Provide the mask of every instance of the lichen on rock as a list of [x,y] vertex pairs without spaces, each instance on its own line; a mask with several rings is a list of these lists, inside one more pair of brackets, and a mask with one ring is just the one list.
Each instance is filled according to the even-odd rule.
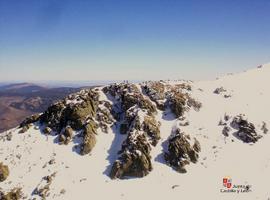
[[188,165],[190,162],[195,163],[198,161],[199,155],[198,153],[201,151],[201,147],[199,142],[195,137],[194,140],[194,144],[191,144],[191,141],[190,136],[180,131],[180,129],[176,129],[174,135],[169,139],[169,143],[167,151],[164,155],[164,158],[168,165],[172,167],[177,171],[181,173],[186,173],[185,165]]
[[17,200],[21,199],[23,195],[22,194],[21,188],[15,188],[9,191],[10,192],[5,193],[2,191],[0,191],[0,199],[3,200]]
[[134,177],[142,177],[148,174],[152,169],[151,158],[150,153],[151,149],[150,145],[147,141],[147,138],[145,134],[137,131],[133,133],[135,134],[130,134],[123,144],[122,146],[121,155],[118,160],[116,160],[112,167],[112,169],[110,175],[111,179],[118,178],[123,178],[131,176]]
[[110,86],[105,89],[106,93],[112,95],[119,104],[122,109],[118,112],[123,119],[120,126],[120,133],[127,134],[127,139],[123,143],[120,151],[119,152],[119,157],[114,163],[111,170],[110,175],[112,179],[118,178],[122,179],[130,176],[135,177],[142,177],[148,174],[152,170],[152,166],[150,153],[151,149],[158,141],[160,137],[159,125],[154,116],[156,112],[156,106],[148,99],[143,96],[138,89],[136,85],[132,84],[122,84],[117,85],[117,84]]
[[97,124],[93,121],[89,121],[85,126],[83,129],[83,141],[81,145],[81,149],[80,151],[81,155],[84,155],[90,153],[94,147],[96,143],[96,134]]
[[0,182],[2,182],[6,180],[9,175],[9,169],[7,165],[4,165],[1,161],[0,166]]
[[68,126],[64,128],[62,132],[59,136],[59,143],[61,144],[65,144],[67,145],[71,140],[73,136],[73,129],[69,126]]

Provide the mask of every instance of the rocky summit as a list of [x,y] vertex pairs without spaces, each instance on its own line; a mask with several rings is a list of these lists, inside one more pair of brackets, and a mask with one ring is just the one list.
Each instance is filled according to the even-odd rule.
[[[167,198],[175,199],[182,196],[192,199],[198,199],[197,188],[202,198],[213,199],[222,199],[219,189],[224,189],[222,183],[223,177],[230,175],[234,183],[254,185],[254,198],[267,196],[256,191],[258,187],[262,191],[268,191],[261,181],[269,176],[269,156],[266,150],[270,141],[268,132],[269,116],[265,111],[269,102],[270,92],[266,84],[260,84],[260,80],[267,82],[270,71],[270,67],[264,66],[241,74],[226,76],[214,81],[196,82],[180,80],[174,80],[146,81],[138,84],[123,82],[87,89],[71,94],[49,106],[44,112],[30,116],[23,120],[18,127],[5,132],[0,135],[0,199],[83,199],[96,198],[105,199],[109,195],[111,199],[142,199],[146,197],[151,197],[156,200]],[[258,86],[249,86],[252,82],[258,82]],[[215,192],[209,193],[215,187]],[[237,199],[235,195],[230,199]]]

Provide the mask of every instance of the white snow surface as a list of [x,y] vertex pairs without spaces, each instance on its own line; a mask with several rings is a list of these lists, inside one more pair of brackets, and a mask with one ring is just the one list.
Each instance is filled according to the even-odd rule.
[[[39,198],[38,196],[31,196],[31,194],[41,181],[43,177],[57,172],[50,187],[50,195],[45,199],[66,199],[70,200],[77,199],[99,199],[124,200],[153,199],[157,200],[172,199],[238,199],[270,199],[270,193],[269,181],[270,175],[270,133],[264,135],[256,144],[246,144],[231,135],[226,139],[222,134],[222,127],[217,125],[226,113],[232,116],[244,113],[250,121],[254,123],[258,131],[264,120],[269,128],[270,122],[269,106],[270,102],[270,63],[261,67],[237,74],[225,76],[216,80],[190,83],[192,87],[192,96],[202,103],[202,107],[198,113],[192,109],[185,116],[191,125],[179,127],[185,132],[198,139],[201,145],[202,150],[199,154],[199,163],[187,165],[187,174],[180,174],[164,163],[163,152],[171,133],[172,127],[177,126],[178,121],[168,109],[164,112],[159,111],[156,119],[161,122],[161,139],[156,147],[153,147],[151,152],[153,168],[149,175],[142,178],[134,178],[123,180],[111,180],[108,176],[112,164],[118,157],[117,152],[126,136],[116,133],[118,128],[109,129],[107,135],[99,130],[97,137],[97,143],[90,155],[82,156],[73,151],[74,142],[67,145],[60,145],[55,142],[56,137],[43,135],[40,131],[32,127],[27,133],[19,134],[17,129],[11,130],[13,135],[11,141],[0,141],[0,161],[9,166],[10,175],[6,181],[0,183],[0,187],[6,192],[15,187],[21,187],[26,199]],[[231,177],[233,185],[251,185],[251,192],[245,193],[223,193],[219,190],[224,189],[222,183],[223,177]],[[214,94],[213,91],[218,87],[223,87],[231,94],[231,98],[224,98],[222,94]],[[56,163],[51,165],[46,162],[54,158]],[[102,99],[107,100],[106,95],[102,94]],[[62,189],[66,191],[63,195],[59,193]]]

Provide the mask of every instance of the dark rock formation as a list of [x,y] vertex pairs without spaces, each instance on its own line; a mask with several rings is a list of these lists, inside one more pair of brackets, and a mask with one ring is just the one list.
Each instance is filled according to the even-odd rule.
[[79,93],[78,93],[80,101],[76,103],[66,103],[71,100],[70,99],[66,99],[58,102],[51,106],[41,115],[40,119],[41,123],[45,124],[52,129],[57,132],[60,133],[61,130],[68,125],[70,125],[73,129],[78,130],[82,129],[84,125],[89,118],[94,118],[96,113],[96,109],[98,100],[98,94],[95,92],[91,90],[83,90]]
[[254,143],[258,141],[262,136],[258,135],[256,132],[254,124],[249,122],[245,119],[244,120],[242,115],[235,116],[231,124],[234,128],[238,129],[238,131],[236,134],[237,137],[241,140],[246,143]]
[[43,131],[45,133],[43,134],[50,135],[52,133],[52,129],[49,127],[45,127]]
[[136,85],[130,84],[116,84],[106,88],[104,91],[108,94],[112,95],[119,104],[121,108],[119,114],[122,116],[123,120],[120,126],[120,132],[123,134],[128,134],[127,139],[123,143],[120,151],[118,160],[115,161],[110,172],[110,176],[112,179],[119,178],[121,179],[129,176],[136,177],[141,177],[147,175],[152,169],[151,158],[150,153],[152,145],[156,145],[160,137],[159,124],[155,121],[154,115],[156,112],[156,107],[151,101],[147,99],[141,94]]
[[130,134],[126,141],[123,143],[122,148],[122,153],[118,160],[116,160],[112,167],[111,174],[110,172],[110,176],[112,179],[119,178],[124,178],[129,176],[136,177],[142,177],[148,174],[152,169],[151,158],[150,154],[151,148],[144,133],[139,133],[138,131],[133,134]]
[[23,121],[19,126],[19,128],[20,128],[22,129],[18,132],[23,133],[24,133],[31,127],[33,123],[37,122],[39,120],[40,116],[39,114],[35,114],[37,115],[33,115],[29,117],[28,117],[24,120]]
[[71,105],[68,106],[65,113],[65,120],[72,128],[76,130],[80,130],[86,122],[86,121],[88,118],[89,117],[93,118],[95,117],[96,109],[96,103],[92,98],[88,98],[90,99],[87,99],[80,104],[77,104],[73,106]]
[[4,163],[0,163],[0,182],[2,182],[6,180],[9,175],[9,170],[8,166],[3,164]]
[[96,134],[97,124],[93,121],[91,121],[84,127],[83,132],[83,143],[81,145],[81,149],[80,153],[83,155],[90,153],[94,147],[96,143]]
[[151,144],[154,146],[156,146],[160,138],[160,123],[159,123],[155,120],[154,116],[148,116],[148,115],[144,117],[144,120],[142,125],[143,129],[148,136],[149,136],[151,140]]
[[0,191],[0,199],[3,200],[18,200],[22,198],[22,195],[21,188],[15,188],[5,194],[4,192]]
[[113,118],[112,106],[109,102],[103,101],[101,103],[100,101],[98,108],[97,107],[96,117],[96,121],[97,121],[99,126],[104,133],[108,133],[108,125],[112,125],[115,121],[114,116]]
[[261,129],[265,135],[266,133],[267,135],[268,131],[267,124],[264,122],[262,122],[262,126]]
[[69,126],[65,127],[65,128],[59,136],[59,143],[61,144],[65,144],[67,145],[71,140],[73,136],[73,131],[71,127]]
[[156,103],[158,109],[163,110],[165,109],[165,86],[162,82],[158,81],[154,82],[149,82],[142,86],[142,88],[147,95],[148,95],[150,99]]
[[223,93],[221,92],[226,92],[227,90],[222,87],[218,87],[220,88],[216,88],[213,93],[218,94]]
[[136,85],[132,84],[128,84],[122,83],[120,84],[114,84],[106,87],[102,90],[107,94],[109,94],[113,96],[121,105],[123,111],[126,111],[130,108],[136,105],[140,108],[143,109],[147,110],[151,114],[156,112],[156,108],[154,104],[152,104],[152,102],[145,98],[143,96],[140,92]]
[[39,120],[40,116],[39,114],[35,114],[37,115],[33,115],[29,117],[28,117],[22,122],[21,123],[19,126],[19,128],[21,128],[30,124],[37,122]]
[[60,132],[62,128],[65,124],[64,125],[63,115],[65,108],[66,108],[63,101],[60,101],[54,104],[49,107],[48,108],[40,117],[40,122],[44,124],[45,124],[52,129],[57,132]]
[[169,139],[168,151],[164,155],[165,161],[177,171],[181,173],[186,173],[185,165],[189,164],[191,162],[196,163],[198,159],[199,155],[198,154],[201,150],[200,144],[198,140],[195,139],[194,143],[192,146],[190,143],[190,136],[185,134],[178,129],[177,129],[174,136]]
[[226,137],[230,136],[229,135],[230,130],[231,132],[231,128],[230,127],[226,125],[226,127],[225,125],[222,131],[222,134]]
[[186,102],[186,98],[184,94],[180,93],[177,93],[173,95],[170,99],[170,107],[173,113],[174,113],[177,118],[183,116],[185,109]]

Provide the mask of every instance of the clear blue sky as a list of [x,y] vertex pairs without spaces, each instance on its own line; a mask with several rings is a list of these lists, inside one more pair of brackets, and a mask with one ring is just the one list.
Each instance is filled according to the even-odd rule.
[[175,78],[204,79],[223,73],[240,71],[270,61],[270,0],[264,0],[203,0],[73,0],[0,0],[0,81],[10,81],[25,80],[30,81],[47,80],[116,80],[131,79],[135,80]]

